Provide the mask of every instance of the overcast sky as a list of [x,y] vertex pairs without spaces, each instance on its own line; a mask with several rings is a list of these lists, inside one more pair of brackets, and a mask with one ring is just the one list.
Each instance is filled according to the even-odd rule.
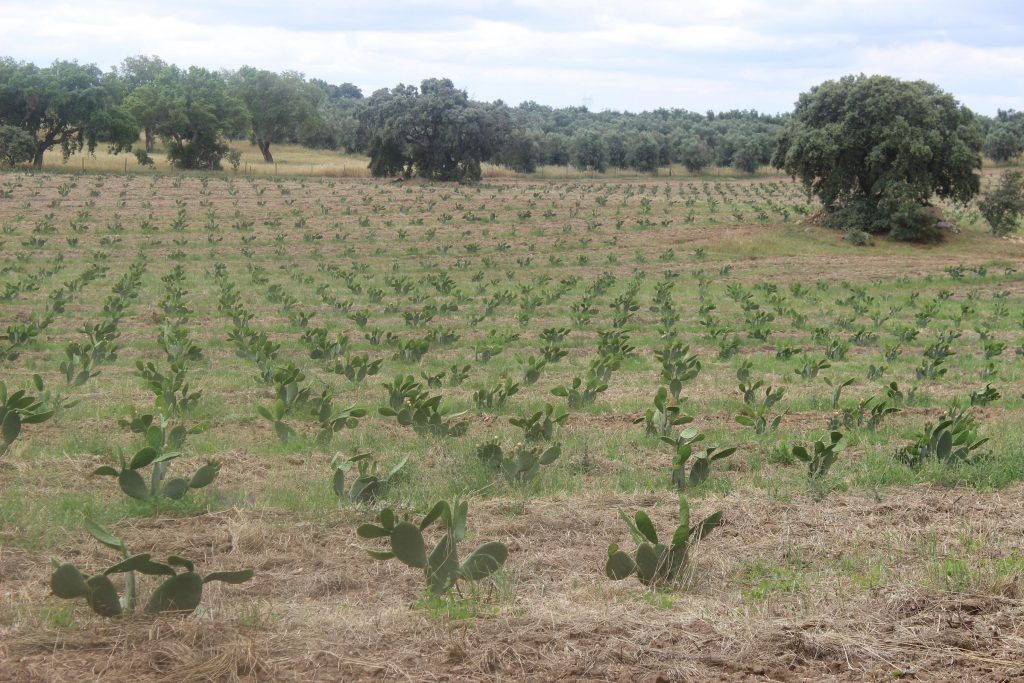
[[932,81],[978,112],[993,115],[998,108],[1024,110],[1024,3],[1020,0],[819,0],[811,3],[776,0],[696,0],[611,2],[603,0],[492,0],[330,2],[326,0],[164,0],[49,2],[0,0],[0,54],[45,65],[56,59],[77,59],[106,69],[132,54],[156,55],[174,64],[233,69],[245,64],[276,71],[294,70],[335,83],[353,82],[369,94],[376,89],[436,76],[448,77],[477,100],[531,101],[557,106],[586,104],[593,110],[646,110],[674,106],[696,111],[754,108],[769,113],[790,111],[799,93],[822,81],[853,72]]

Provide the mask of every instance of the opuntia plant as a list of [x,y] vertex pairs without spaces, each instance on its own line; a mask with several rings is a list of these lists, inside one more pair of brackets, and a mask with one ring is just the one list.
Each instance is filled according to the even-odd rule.
[[490,388],[482,388],[473,393],[473,401],[479,410],[488,410],[499,409],[505,405],[508,399],[519,391],[520,384],[507,377],[505,380]]
[[145,363],[140,359],[136,364],[136,368],[147,386],[155,396],[155,405],[157,409],[172,412],[185,411],[197,404],[202,395],[202,391],[192,391],[185,379],[187,367],[184,360],[171,362],[167,374],[158,370],[153,362]]
[[847,444],[842,433],[838,431],[831,431],[828,435],[817,440],[808,448],[802,445],[792,446],[792,456],[808,465],[808,479],[812,481],[820,480],[825,477],[841,451],[845,449]]
[[[201,467],[188,479],[179,477],[168,479],[167,472],[171,461],[181,456],[181,450],[187,435],[201,433],[205,428],[204,424],[188,428],[183,425],[170,426],[161,415],[158,420],[150,413],[120,421],[121,426],[144,435],[145,446],[135,453],[129,461],[119,453],[119,467],[101,466],[91,473],[95,476],[110,476],[116,478],[121,489],[127,495],[138,500],[148,500],[162,497],[174,500],[182,498],[189,490],[202,488],[212,483],[218,475],[221,465],[219,461],[210,461]],[[140,471],[152,465],[148,485]]]
[[[121,553],[122,560],[96,574],[84,574],[74,564],[52,561],[54,570],[50,578],[50,587],[55,596],[65,599],[84,597],[92,610],[99,616],[116,617],[131,613],[137,608],[136,572],[143,575],[168,577],[157,586],[145,604],[144,611],[152,613],[175,612],[192,612],[199,606],[205,584],[216,581],[232,584],[239,584],[250,580],[254,573],[252,569],[216,572],[204,575],[197,573],[193,561],[172,554],[164,562],[154,561],[149,553],[130,555],[123,541],[95,523],[86,520],[86,528],[97,541]],[[110,577],[116,574],[126,574],[125,595],[121,597]]]
[[[501,569],[508,556],[507,546],[499,541],[493,541],[482,544],[460,565],[457,546],[465,538],[468,507],[467,502],[457,502],[453,505],[441,501],[436,503],[418,525],[406,520],[399,521],[391,508],[385,508],[378,516],[379,524],[364,524],[357,528],[357,534],[364,539],[388,539],[391,550],[381,551],[367,550],[368,554],[375,559],[384,561],[395,558],[408,566],[424,570],[427,588],[435,595],[444,595],[463,580],[472,582],[485,579]],[[443,523],[444,534],[428,555],[423,533],[438,519]]]
[[[47,402],[48,394],[39,397],[31,395],[25,390],[19,390],[9,394],[6,384],[0,380],[0,456],[5,454],[19,435],[24,424],[37,424],[49,420],[55,413],[55,408]],[[36,373],[33,377],[33,383],[37,391],[44,392],[43,379]]]
[[[672,466],[672,484],[681,489],[688,485],[698,485],[710,478],[711,463],[728,457],[737,451],[735,447],[721,448],[714,446],[707,446],[702,453],[698,451],[695,456],[695,445],[703,441],[707,436],[692,427],[680,432],[676,437],[662,436],[661,440],[675,449]],[[687,465],[692,456],[693,460],[687,473]]]
[[320,397],[311,402],[315,418],[320,426],[316,439],[317,443],[322,446],[329,444],[334,434],[344,429],[354,429],[358,424],[359,418],[365,417],[368,411],[362,408],[358,408],[354,405],[340,409],[335,409],[333,402],[334,395],[332,390],[328,388],[322,391]]
[[759,400],[754,397],[735,418],[736,422],[744,426],[752,427],[756,434],[762,434],[777,429],[782,420],[783,414],[771,418],[770,413],[773,406],[783,397],[785,389],[781,388],[773,391],[773,387],[769,386],[765,390],[764,398]]
[[667,436],[671,434],[673,428],[690,423],[695,418],[682,412],[681,407],[677,405],[670,405],[668,401],[668,388],[659,386],[653,401],[653,407],[647,409],[644,416],[635,419],[634,424],[645,424],[645,433],[654,436]]
[[707,536],[722,523],[722,511],[716,512],[694,525],[690,526],[690,509],[686,497],[679,496],[679,523],[668,544],[659,541],[654,525],[647,514],[638,510],[632,519],[620,509],[619,514],[627,525],[637,545],[635,556],[631,557],[616,544],[609,545],[605,573],[612,580],[622,580],[634,575],[646,586],[653,588],[669,586],[678,581],[682,570],[687,566],[692,547]]
[[383,359],[370,360],[368,354],[354,354],[344,359],[339,359],[333,368],[335,373],[344,375],[348,379],[353,382],[360,383],[364,381],[367,377],[375,375],[379,372],[383,363]]
[[[462,416],[464,412],[449,414],[440,406],[443,397],[439,395],[431,396],[426,392],[422,392],[417,389],[412,397],[405,397],[397,409],[393,407],[393,403],[378,409],[379,414],[386,417],[395,417],[401,426],[412,426],[416,433],[455,437],[463,435],[468,429],[469,423],[464,421],[458,423],[452,422],[457,418]],[[412,382],[415,387],[420,387],[419,383]],[[396,395],[392,392],[392,402]],[[408,380],[413,379],[409,375]]]
[[535,384],[538,380],[548,361],[542,357],[539,361],[532,355],[527,358],[517,358],[523,375],[523,384],[527,386]]
[[288,413],[288,407],[283,399],[278,398],[269,407],[265,406],[257,406],[256,409],[258,414],[271,423],[275,433],[283,444],[287,444],[296,434],[295,429],[283,421]]
[[558,428],[564,424],[569,414],[564,408],[558,408],[546,402],[544,408],[528,416],[517,418],[509,418],[510,424],[523,429],[525,441],[551,441],[556,437]]
[[683,384],[695,378],[701,370],[701,363],[694,354],[690,353],[689,346],[683,344],[679,340],[667,345],[662,349],[655,351],[655,357],[662,365],[661,381],[668,383],[668,389],[677,404],[679,401]]
[[[408,461],[408,457],[402,459],[388,471],[387,475],[383,477],[378,474],[378,463],[368,451],[348,458],[337,455],[330,461],[333,472],[332,484],[335,494],[340,498],[348,498],[354,502],[370,503],[383,496],[389,487],[397,481],[400,473]],[[354,467],[356,467],[358,475],[352,483],[347,493],[345,491],[345,481],[347,474]]]
[[914,434],[912,443],[898,450],[896,455],[897,459],[912,467],[919,467],[932,458],[946,466],[975,462],[983,454],[978,450],[990,439],[986,438],[978,439],[978,428],[972,411],[953,406],[936,425],[926,424],[923,430]]

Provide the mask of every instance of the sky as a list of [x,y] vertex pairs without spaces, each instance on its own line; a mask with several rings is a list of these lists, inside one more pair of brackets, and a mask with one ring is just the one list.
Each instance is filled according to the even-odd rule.
[[1024,110],[1024,3],[1020,0],[819,0],[811,3],[780,0],[697,0],[612,2],[603,0],[485,0],[348,2],[267,0],[90,0],[86,2],[0,0],[0,55],[45,66],[57,59],[75,59],[107,69],[134,54],[154,55],[178,65],[230,70],[246,64],[275,71],[291,70],[334,83],[352,82],[368,95],[377,89],[439,76],[450,78],[474,99],[515,104],[529,100],[552,106],[586,106],[594,111],[681,108],[694,111],[752,109],[767,113],[790,112],[799,94],[818,83],[852,73],[879,74],[933,82],[979,113],[994,115],[998,109]]

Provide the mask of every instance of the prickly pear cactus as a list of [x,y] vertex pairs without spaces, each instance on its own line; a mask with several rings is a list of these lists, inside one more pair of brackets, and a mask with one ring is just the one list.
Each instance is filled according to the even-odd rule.
[[[135,574],[167,577],[153,592],[143,609],[148,612],[192,612],[200,604],[204,585],[213,581],[235,584],[246,582],[252,578],[254,570],[248,569],[230,572],[214,572],[203,576],[196,572],[192,561],[172,554],[165,562],[154,561],[149,554],[129,555],[123,541],[93,522],[87,520],[86,529],[101,543],[122,553],[123,559],[98,574],[84,574],[74,565],[53,560],[54,570],[50,578],[50,586],[53,594],[64,599],[85,598],[87,603],[96,614],[106,617],[118,617],[135,609]],[[121,597],[109,576],[125,573],[126,594]]]
[[[391,548],[385,551],[367,550],[368,554],[375,559],[384,561],[396,558],[404,564],[424,571],[427,588],[436,595],[443,595],[452,589],[460,580],[477,581],[487,578],[503,567],[508,555],[508,548],[498,540],[485,543],[475,549],[461,565],[458,558],[458,543],[465,538],[468,503],[459,501],[452,505],[440,500],[417,525],[407,520],[398,521],[392,508],[386,508],[378,515],[378,524],[366,523],[357,528],[357,534],[363,539],[387,539]],[[446,531],[429,553],[423,533],[438,519]]]
[[620,510],[620,515],[626,523],[638,545],[633,558],[615,544],[609,545],[605,571],[606,575],[613,580],[622,580],[634,575],[647,587],[661,587],[676,582],[682,569],[686,566],[692,545],[708,535],[722,523],[722,515],[720,511],[710,515],[697,524],[690,526],[690,514],[688,502],[680,495],[680,523],[668,544],[660,542],[653,523],[645,512],[637,511],[632,519]]

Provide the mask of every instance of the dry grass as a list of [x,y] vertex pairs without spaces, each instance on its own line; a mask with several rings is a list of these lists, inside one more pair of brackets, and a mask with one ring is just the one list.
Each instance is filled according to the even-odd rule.
[[[266,164],[257,147],[245,141],[234,141],[228,146],[242,155],[238,174],[258,176],[305,176],[341,178],[369,178],[368,157],[326,150],[313,149],[291,144],[274,145],[271,149],[276,164]],[[151,172],[172,173],[177,171],[167,160],[163,148],[158,144],[151,156],[155,164],[147,169],[139,166],[131,153],[111,154],[101,147],[94,154],[82,153],[73,156],[65,162],[58,147],[48,150],[44,156],[44,169],[64,169],[97,173],[146,173]],[[657,176],[647,173],[639,173],[633,170],[613,168],[603,173],[584,171],[570,167],[540,166],[534,174],[521,174],[502,166],[486,163],[481,166],[484,179],[534,179],[571,180],[602,179],[606,180],[649,179]],[[708,167],[700,177],[747,179],[776,175],[774,171],[766,167],[751,175],[729,167]],[[688,179],[698,178],[680,165],[670,165],[659,169],[658,177]],[[224,166],[230,171],[230,167],[225,159]]]
[[[241,163],[237,174],[261,177],[278,175],[287,176],[318,176],[340,178],[369,178],[368,157],[344,154],[325,150],[315,150],[296,145],[274,145],[271,150],[275,158],[276,164],[266,164],[257,148],[243,141],[235,141],[230,144],[231,149],[241,153]],[[114,155],[99,147],[93,156],[86,153],[76,154],[65,163],[59,149],[50,149],[44,156],[44,169],[63,169],[100,173],[173,173],[178,172],[168,161],[162,148],[158,146],[151,155],[155,165],[148,168],[140,167],[133,155],[129,153]],[[230,166],[225,159],[224,165],[228,173],[232,173]]]
[[[781,503],[752,491],[703,501],[698,510],[725,509],[728,524],[694,556],[695,569],[685,592],[646,601],[637,583],[612,584],[599,575],[606,541],[626,536],[615,509],[646,508],[662,529],[670,524],[674,502],[670,494],[590,495],[534,500],[521,513],[514,501],[495,499],[472,506],[473,533],[510,544],[510,591],[479,595],[477,618],[451,621],[408,607],[420,597],[416,571],[363,559],[352,528],[361,514],[341,511],[322,529],[279,515],[237,510],[179,520],[142,520],[118,530],[138,548],[204,554],[210,566],[255,565],[258,577],[251,585],[214,591],[206,601],[211,618],[141,617],[125,623],[98,622],[77,608],[73,627],[58,630],[39,616],[56,601],[34,599],[34,610],[9,588],[32,594],[45,582],[46,568],[35,557],[8,550],[0,561],[7,607],[3,618],[0,675],[5,681],[73,681],[87,675],[105,680],[558,680],[874,680],[917,673],[926,679],[1007,680],[1022,673],[1024,601],[1018,582],[984,574],[968,591],[948,592],[926,568],[957,550],[967,529],[982,537],[975,561],[998,553],[997,539],[1019,538],[1024,529],[1020,487],[994,495],[964,494],[952,502],[946,490],[918,487],[875,501],[840,493],[822,502]],[[750,558],[796,573],[798,584],[751,599]],[[879,585],[863,591],[856,574],[836,569],[843,558],[898,558]],[[85,541],[65,550],[85,563],[101,554]],[[202,537],[201,548],[185,539]]]

